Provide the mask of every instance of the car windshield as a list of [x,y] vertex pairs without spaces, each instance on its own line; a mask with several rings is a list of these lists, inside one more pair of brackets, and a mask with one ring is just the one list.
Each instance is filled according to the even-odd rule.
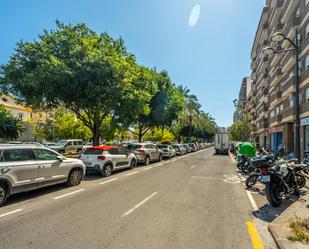
[[55,145],[56,146],[62,146],[66,144],[67,142],[67,140],[62,140],[58,141]]
[[130,150],[134,150],[138,149],[142,147],[142,145],[136,144],[130,144],[126,146],[126,149]]

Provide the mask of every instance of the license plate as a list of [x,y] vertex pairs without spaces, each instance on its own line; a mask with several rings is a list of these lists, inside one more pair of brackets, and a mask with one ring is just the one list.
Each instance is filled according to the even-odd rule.
[[270,182],[270,175],[264,175],[260,177],[260,181],[264,183],[266,183]]

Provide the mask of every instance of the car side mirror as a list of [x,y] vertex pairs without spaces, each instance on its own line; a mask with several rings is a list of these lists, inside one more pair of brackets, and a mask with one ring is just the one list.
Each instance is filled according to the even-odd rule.
[[64,158],[65,157],[63,157],[59,155],[58,154],[57,159],[58,161],[63,162]]

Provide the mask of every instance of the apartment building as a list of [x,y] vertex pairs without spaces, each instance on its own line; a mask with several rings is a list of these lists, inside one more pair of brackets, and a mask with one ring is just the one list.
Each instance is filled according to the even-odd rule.
[[300,67],[300,76],[301,80],[300,89],[300,98],[301,136],[301,152],[302,156],[309,151],[309,0],[266,0],[265,5],[262,11],[251,52],[252,87],[248,99],[248,109],[251,113],[253,117],[253,124],[254,128],[252,134],[255,138],[256,145],[266,146],[272,150],[279,150],[283,145],[287,152],[294,152],[294,137],[295,105],[294,101],[295,93],[295,52],[291,51],[284,53],[275,53],[271,55],[265,55],[262,48],[269,46],[280,49],[288,49],[292,45],[286,40],[278,44],[270,41],[270,36],[276,32],[281,32],[291,40],[295,40],[297,30],[301,36]]

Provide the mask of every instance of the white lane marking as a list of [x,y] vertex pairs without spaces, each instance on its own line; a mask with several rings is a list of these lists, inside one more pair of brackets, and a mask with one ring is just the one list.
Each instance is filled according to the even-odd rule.
[[250,202],[253,209],[253,211],[255,211],[259,210],[256,204],[256,202],[255,202],[253,197],[252,196],[250,191],[246,190],[246,192]]
[[104,184],[118,180],[118,178],[112,178],[112,179],[98,183],[101,185]]
[[194,165],[189,168],[192,169],[196,167],[196,165]]
[[135,210],[141,206],[157,194],[159,192],[154,192],[154,193],[150,195],[150,196],[146,198],[131,209],[126,212],[121,216],[124,217],[130,214],[135,211]]
[[75,191],[62,195],[52,198],[55,200],[69,196],[83,191],[86,189],[80,189]]
[[143,169],[145,171],[150,169],[154,167],[151,166]]
[[13,214],[15,214],[15,213],[23,211],[23,209],[17,209],[12,211],[11,211],[0,215],[0,218]]
[[126,174],[126,176],[134,175],[135,174],[139,173],[139,171],[134,171],[134,172]]

